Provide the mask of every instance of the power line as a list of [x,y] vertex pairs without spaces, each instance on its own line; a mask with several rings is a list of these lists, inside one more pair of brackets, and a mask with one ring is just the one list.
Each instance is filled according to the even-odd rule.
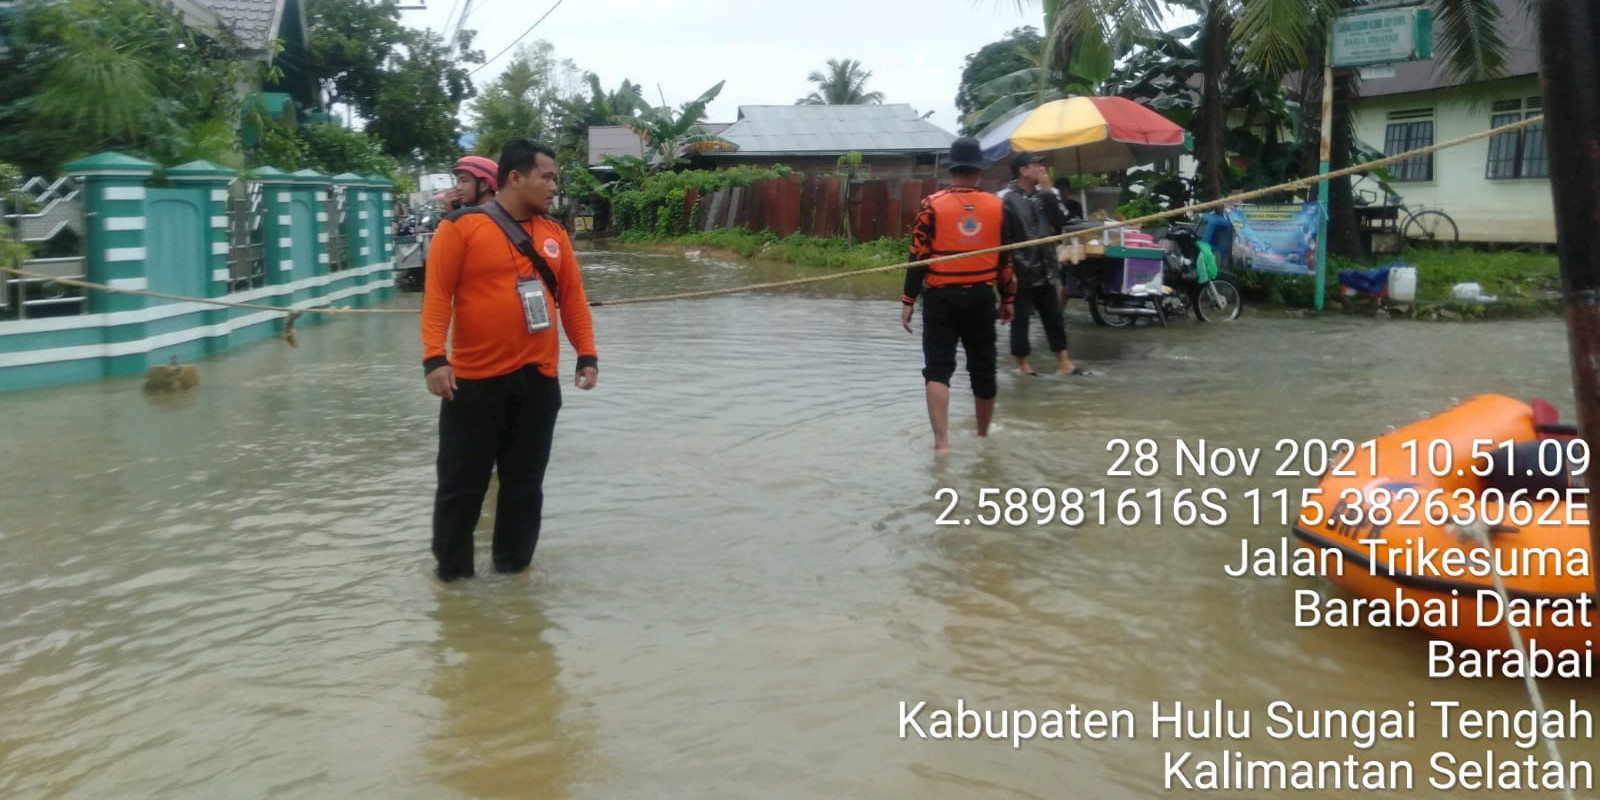
[[465,0],[465,4],[461,11],[461,15],[456,19],[454,25],[447,29],[447,44],[450,44],[453,50],[457,49],[455,44],[454,44],[467,17],[471,13],[473,0]]
[[485,2],[481,3],[476,7],[471,9],[464,13],[463,18],[463,22],[474,12],[482,9],[486,5],[494,1],[492,0],[485,0]]
[[513,48],[524,38],[529,34],[546,18],[564,2],[564,0],[557,0],[548,11],[534,22],[532,26],[528,29],[504,49],[481,65],[469,72],[469,76],[475,74],[495,61]]
[[447,45],[450,39],[449,32],[452,26],[452,22],[460,8],[462,0],[454,0],[448,12],[441,33],[445,36]]

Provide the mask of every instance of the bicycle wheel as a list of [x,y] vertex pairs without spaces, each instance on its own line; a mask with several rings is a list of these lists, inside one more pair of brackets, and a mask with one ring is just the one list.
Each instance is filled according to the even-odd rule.
[[1459,230],[1454,220],[1442,211],[1434,210],[1424,210],[1408,216],[1402,229],[1402,235],[1408,241],[1425,242],[1431,244],[1459,244]]
[[1195,290],[1191,300],[1196,317],[1202,322],[1231,321],[1239,318],[1242,308],[1242,296],[1238,289],[1229,279],[1217,278]]

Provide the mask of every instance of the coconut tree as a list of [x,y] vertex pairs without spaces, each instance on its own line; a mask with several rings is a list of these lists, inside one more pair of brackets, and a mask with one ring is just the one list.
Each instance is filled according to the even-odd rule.
[[[1111,76],[1116,61],[1158,31],[1167,3],[1160,0],[1042,0],[1045,36],[1038,51],[1023,53],[1031,65],[989,81],[973,90],[984,104],[964,121],[966,128],[979,133],[1015,113],[1067,96],[1094,94],[1099,84]],[[1020,11],[1028,9],[1032,0],[1013,0]]]
[[850,59],[842,60],[829,58],[826,72],[815,70],[809,74],[807,80],[817,85],[817,89],[810,94],[796,101],[796,105],[848,105],[881,104],[885,96],[878,91],[867,92],[864,88],[873,73],[863,70],[860,61]]
[[[1315,0],[1311,14],[1304,14],[1304,0],[1208,0],[1218,5],[1220,13],[1233,14],[1232,39],[1242,47],[1242,58],[1276,75],[1304,67],[1301,83],[1305,123],[1310,123],[1312,113],[1319,112],[1323,76],[1317,66],[1323,63],[1331,24],[1338,13],[1366,5],[1358,0]],[[1432,0],[1431,6],[1438,21],[1438,51],[1446,80],[1464,84],[1482,84],[1504,75],[1508,47],[1501,31],[1502,12],[1496,0]],[[1333,136],[1331,143],[1331,169],[1338,170],[1349,165],[1356,147],[1352,110],[1359,93],[1359,74],[1354,70],[1335,70]],[[1362,256],[1349,177],[1330,182],[1330,235],[1327,252],[1353,257]],[[1319,131],[1313,139],[1320,139],[1320,125],[1303,123],[1305,131]],[[1292,11],[1302,9],[1299,19]],[[1208,97],[1205,102],[1221,103]],[[1308,175],[1314,162],[1307,164]]]
[[[1224,194],[1228,106],[1222,80],[1231,59],[1237,58],[1275,77],[1303,69],[1302,97],[1321,98],[1321,63],[1332,22],[1339,13],[1367,4],[1361,0],[1042,0],[1047,23],[1049,64],[1100,65],[1124,52],[1123,47],[1155,31],[1166,11],[1184,9],[1201,16],[1201,70],[1205,80],[1195,129],[1202,197],[1215,198]],[[1430,0],[1439,24],[1438,50],[1448,78],[1461,83],[1481,83],[1503,75],[1507,47],[1500,29],[1501,12],[1496,0]],[[1358,77],[1353,70],[1336,71],[1333,169],[1348,165],[1355,145],[1350,112],[1358,91]],[[1331,252],[1358,255],[1348,178],[1330,185],[1332,226],[1348,235],[1334,235]],[[1308,113],[1321,107],[1319,102],[1301,103]],[[1309,125],[1306,131],[1321,130],[1319,125]],[[1013,0],[1022,8],[1028,0]],[[1520,0],[1526,9],[1530,0]]]

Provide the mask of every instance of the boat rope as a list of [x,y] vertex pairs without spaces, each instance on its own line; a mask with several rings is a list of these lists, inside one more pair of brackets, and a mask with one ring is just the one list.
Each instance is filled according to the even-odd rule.
[[[590,300],[590,307],[613,306],[687,300],[789,287],[907,269],[947,261],[1102,235],[1105,231],[1118,228],[1136,228],[1151,223],[1291,191],[1310,188],[1321,182],[1337,179],[1542,123],[1543,114],[1465,136],[1341,169],[1236,194],[1216,200],[1193,204],[1102,226],[962,253],[842,272],[732,287],[612,300]],[[300,305],[293,307],[196,297],[118,287],[72,278],[63,278],[1,266],[0,270],[25,278],[44,280],[90,290],[228,307],[269,311],[291,314],[420,314],[420,308],[365,308]]]
[[[1498,563],[1495,568],[1490,571],[1501,608],[1506,617],[1506,626],[1509,632],[1513,648],[1526,659],[1530,657],[1525,648],[1519,628],[1512,620],[1509,598]],[[1523,671],[1523,680],[1533,707],[1540,720],[1546,718],[1546,708],[1531,665]],[[1481,523],[1458,528],[1489,549],[1493,548],[1488,527]],[[1550,758],[1557,763],[1564,763],[1554,737],[1540,735],[1546,745]],[[1564,782],[1563,793],[1565,800],[1575,800],[1573,788]]]

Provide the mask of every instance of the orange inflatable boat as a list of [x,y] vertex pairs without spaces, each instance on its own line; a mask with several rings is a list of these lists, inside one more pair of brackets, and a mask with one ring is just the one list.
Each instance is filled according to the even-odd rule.
[[[1356,598],[1323,598],[1329,607],[1304,612],[1340,627],[1379,626],[1422,628],[1467,650],[1481,651],[1513,648],[1508,623],[1518,627],[1526,650],[1589,652],[1598,636],[1593,605],[1596,581],[1588,528],[1589,492],[1585,486],[1591,455],[1572,427],[1555,424],[1553,408],[1539,400],[1530,404],[1498,394],[1472,398],[1442,413],[1354,447],[1332,459],[1292,530],[1300,549],[1314,551],[1323,576]],[[1496,573],[1509,601],[1503,603],[1496,588]]]

